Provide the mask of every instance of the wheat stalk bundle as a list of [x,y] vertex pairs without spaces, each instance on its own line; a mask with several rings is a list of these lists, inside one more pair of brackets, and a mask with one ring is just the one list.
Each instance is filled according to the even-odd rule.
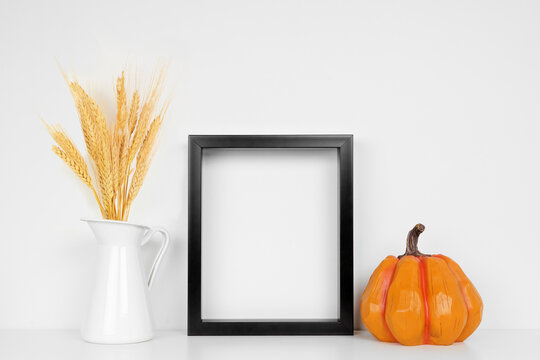
[[[128,98],[124,71],[117,79],[115,91],[116,109],[116,118],[108,123],[99,106],[85,91],[77,81],[71,81],[64,75],[77,109],[86,147],[89,157],[89,166],[71,139],[59,125],[46,125],[48,132],[56,143],[52,148],[53,152],[64,161],[92,192],[99,205],[102,217],[106,219],[126,221],[133,201],[139,192],[149,168],[160,128],[167,109],[166,104],[158,108],[165,73],[163,69],[154,80],[147,94],[136,89]],[[93,169],[93,177],[89,169]]]

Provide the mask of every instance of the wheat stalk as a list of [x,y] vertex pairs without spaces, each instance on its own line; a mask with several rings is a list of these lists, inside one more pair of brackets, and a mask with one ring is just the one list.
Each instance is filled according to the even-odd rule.
[[99,205],[103,217],[105,214],[98,196],[93,185],[92,179],[89,173],[86,163],[80,159],[74,158],[69,155],[59,147],[55,145],[52,146],[52,151],[66,163],[73,171],[92,191]]
[[54,145],[52,147],[53,152],[65,162],[84,183],[91,189],[93,189],[93,183],[87,168],[86,163],[82,163],[75,159],[70,156],[58,146]]
[[85,141],[88,153],[94,159],[96,158],[98,150],[97,139],[98,130],[96,124],[93,122],[91,109],[87,104],[87,100],[88,96],[79,84],[75,82],[68,83],[72,96],[74,99],[79,116],[79,118]]
[[128,120],[129,134],[131,135],[133,132],[136,126],[138,118],[139,105],[140,99],[138,91],[135,91],[133,94],[131,104]]
[[[117,79],[115,90],[116,106],[116,117],[109,128],[107,122],[99,106],[76,81],[70,81],[64,75],[77,109],[86,147],[94,169],[96,182],[94,182],[83,157],[69,137],[61,127],[46,125],[48,132],[57,144],[53,146],[53,152],[63,160],[88,187],[92,190],[104,218],[118,220],[127,220],[130,208],[142,185],[150,165],[156,139],[166,111],[166,106],[162,107],[157,116],[153,115],[158,105],[165,72],[161,71],[145,97],[142,107],[140,107],[140,93],[137,89],[133,93],[128,107],[125,73],[123,71]],[[97,192],[94,183],[98,185]]]
[[117,79],[116,92],[117,110],[116,131],[124,130],[127,124],[127,98],[125,86],[125,75],[123,70],[121,76]]
[[138,193],[141,187],[148,170],[150,163],[152,151],[161,123],[161,115],[153,120],[150,126],[137,157],[136,167],[130,189],[128,194],[127,203],[128,207],[129,207]]

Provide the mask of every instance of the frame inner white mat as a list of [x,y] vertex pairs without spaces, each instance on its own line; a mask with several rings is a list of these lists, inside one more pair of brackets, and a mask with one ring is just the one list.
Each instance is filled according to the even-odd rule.
[[202,158],[201,271],[201,317],[205,320],[254,320],[337,319],[339,315],[339,167],[337,149],[204,149]]

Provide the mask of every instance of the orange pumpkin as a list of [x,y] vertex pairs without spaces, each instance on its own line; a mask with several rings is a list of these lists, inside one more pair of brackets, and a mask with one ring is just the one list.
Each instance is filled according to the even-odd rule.
[[472,334],[481,322],[483,309],[483,305],[480,295],[457,263],[443,255],[426,255],[419,252],[417,246],[418,238],[425,228],[422,224],[418,224],[408,233],[406,253],[398,257],[389,256],[381,262],[372,275],[362,296],[360,308],[362,321],[365,326],[378,340],[388,342],[398,342],[404,345],[413,345],[428,344],[447,345],[464,340]]

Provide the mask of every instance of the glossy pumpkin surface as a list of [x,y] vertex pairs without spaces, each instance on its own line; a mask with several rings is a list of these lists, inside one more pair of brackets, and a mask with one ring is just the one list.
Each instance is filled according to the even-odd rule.
[[447,345],[464,340],[473,333],[480,323],[482,318],[483,305],[480,295],[457,263],[443,255],[426,255],[419,252],[417,248],[418,235],[424,230],[424,225],[418,224],[408,233],[406,253],[399,257],[387,256],[374,271],[362,296],[360,308],[362,321],[368,330],[380,341],[397,342],[406,345],[417,345],[426,344]]

